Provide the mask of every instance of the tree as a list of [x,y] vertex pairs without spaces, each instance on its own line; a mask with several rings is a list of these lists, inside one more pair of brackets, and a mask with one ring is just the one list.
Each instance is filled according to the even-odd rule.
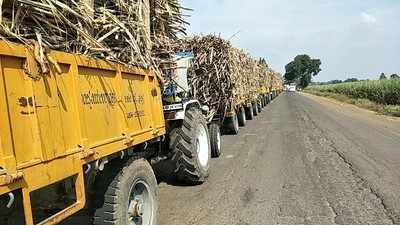
[[392,79],[400,79],[400,76],[396,74],[393,74],[389,77]]
[[383,80],[387,79],[386,75],[384,74],[386,73],[381,73],[380,78],[378,79]]
[[344,82],[341,80],[330,80],[332,81],[328,81],[327,84],[336,84]]
[[321,63],[320,59],[312,59],[310,56],[306,55],[299,55],[295,57],[293,61],[289,63],[285,66],[286,72],[284,76],[285,80],[285,83],[294,83],[292,82],[298,83],[299,86],[303,88],[307,87],[311,82],[313,76],[315,76],[321,71],[320,67]]
[[355,82],[360,81],[356,78],[349,78],[344,81],[345,83],[348,82]]

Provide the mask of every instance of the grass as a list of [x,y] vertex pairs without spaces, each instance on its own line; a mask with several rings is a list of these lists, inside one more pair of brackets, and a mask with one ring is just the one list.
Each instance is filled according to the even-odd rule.
[[400,105],[388,105],[380,104],[378,103],[365,98],[356,98],[352,97],[342,94],[321,91],[315,88],[308,88],[303,91],[305,92],[314,95],[331,98],[339,101],[355,105],[361,108],[367,109],[376,112],[380,114],[392,116],[400,117]]
[[387,80],[382,80],[366,81],[336,84],[311,86],[306,89],[308,90],[318,92],[330,93],[341,94],[352,98],[361,99],[367,99],[376,103],[384,105],[400,105],[400,79],[389,79]]

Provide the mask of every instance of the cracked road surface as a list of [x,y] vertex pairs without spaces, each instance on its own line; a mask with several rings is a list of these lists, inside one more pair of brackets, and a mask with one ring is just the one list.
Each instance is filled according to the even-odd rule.
[[[371,112],[331,100],[306,94],[284,93],[275,100],[253,121],[249,121],[246,127],[240,130],[239,136],[223,136],[223,154],[220,159],[212,159],[211,174],[206,184],[198,186],[182,186],[160,183],[160,225],[320,225],[400,225],[400,119],[378,116]],[[63,225],[88,225],[88,217],[77,215]]]
[[400,120],[378,115],[349,105],[305,94],[284,93],[268,106],[264,110],[254,121],[249,121],[246,127],[241,130],[239,136],[223,136],[223,154],[220,159],[213,159],[210,178],[205,184],[192,187],[171,185],[164,183],[160,183],[160,225],[214,225],[223,224],[246,225],[264,225],[271,224],[290,225],[295,224],[320,225],[343,224],[354,225],[381,225],[400,224]]

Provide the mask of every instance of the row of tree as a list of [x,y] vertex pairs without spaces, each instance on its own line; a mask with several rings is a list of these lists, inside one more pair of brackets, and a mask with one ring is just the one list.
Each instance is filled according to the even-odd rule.
[[[370,79],[363,79],[351,78],[347,78],[349,79],[341,80],[333,80],[325,82],[312,82],[312,85],[316,85],[331,84],[345,83],[354,82],[363,81],[367,81]],[[380,80],[391,79],[400,79],[400,76],[397,74],[393,74],[387,77],[385,73],[381,73],[381,75],[379,77]]]
[[[284,76],[285,84],[296,83],[299,87],[304,88],[308,86],[312,81],[312,77],[317,75],[321,70],[320,66],[321,66],[321,59],[313,59],[308,55],[299,55],[294,58],[294,60],[289,63],[285,66],[286,72]],[[345,80],[333,80],[326,82],[313,82],[313,84],[332,84],[352,82],[363,81],[366,80],[360,80],[356,78],[349,78]],[[397,74],[393,74],[389,76],[389,79],[400,79],[400,76]],[[385,73],[381,73],[379,79],[381,80],[388,79]]]
[[[400,79],[400,76],[397,74],[393,74],[388,78],[393,79]],[[388,79],[385,73],[381,73],[380,78],[378,79],[383,80]]]

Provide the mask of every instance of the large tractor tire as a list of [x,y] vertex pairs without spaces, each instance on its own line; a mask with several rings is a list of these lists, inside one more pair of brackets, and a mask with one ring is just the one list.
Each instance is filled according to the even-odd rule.
[[125,165],[121,166],[121,161],[111,162],[104,171],[100,172],[97,176],[94,186],[95,191],[92,202],[93,211],[92,213],[94,225],[123,225],[132,224],[157,225],[158,221],[158,188],[156,178],[150,165],[145,159],[137,159],[128,161]]
[[259,111],[258,110],[258,103],[257,102],[253,102],[252,104],[253,114],[254,116],[258,116]]
[[264,99],[262,96],[260,99],[260,105],[262,109],[266,106],[265,105]]
[[225,118],[223,123],[224,133],[226,134],[233,135],[237,135],[239,132],[239,123],[238,118],[236,113],[233,113],[235,114],[231,116],[233,117],[227,117]]
[[253,120],[254,118],[254,114],[252,106],[246,106],[245,108],[246,120]]
[[211,151],[211,156],[214,158],[218,158],[221,154],[222,153],[221,148],[221,134],[219,125],[216,123],[211,123],[209,126],[210,139]]
[[265,96],[265,101],[267,106],[270,102],[270,99],[269,94]]
[[173,173],[176,179],[182,182],[186,182],[192,184],[199,184],[204,183],[209,174],[209,164],[211,156],[211,151],[209,134],[206,121],[200,110],[196,108],[191,108],[186,111],[184,119],[181,126],[179,126],[171,130],[169,134],[169,147],[172,152],[171,162],[175,166]]
[[246,125],[246,113],[244,108],[242,107],[240,107],[237,113],[238,121],[240,127],[245,127]]

